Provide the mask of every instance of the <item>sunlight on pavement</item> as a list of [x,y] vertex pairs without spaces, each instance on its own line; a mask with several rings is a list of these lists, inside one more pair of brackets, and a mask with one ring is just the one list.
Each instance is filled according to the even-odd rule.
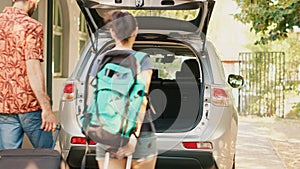
[[299,133],[300,127],[300,121],[298,120],[283,119],[269,118],[247,117],[239,117],[239,127],[237,143],[236,158],[236,169],[249,169],[253,168],[258,169],[291,169],[300,168],[300,137]]

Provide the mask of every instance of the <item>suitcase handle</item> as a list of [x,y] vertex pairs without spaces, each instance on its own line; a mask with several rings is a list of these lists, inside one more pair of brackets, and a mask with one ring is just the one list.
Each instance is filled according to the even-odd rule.
[[58,136],[61,129],[61,125],[59,122],[56,127],[56,131],[53,139],[52,149],[54,150]]
[[126,169],[130,169],[131,167],[132,159],[132,155],[130,155],[127,157],[126,168]]

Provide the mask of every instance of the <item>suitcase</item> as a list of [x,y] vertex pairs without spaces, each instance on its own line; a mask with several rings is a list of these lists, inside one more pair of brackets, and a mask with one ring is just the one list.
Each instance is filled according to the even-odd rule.
[[7,169],[60,169],[61,154],[56,150],[54,150],[55,145],[60,129],[60,124],[57,125],[57,130],[53,139],[53,142],[52,149],[39,149],[41,148],[33,149],[16,149],[0,150],[0,168]]

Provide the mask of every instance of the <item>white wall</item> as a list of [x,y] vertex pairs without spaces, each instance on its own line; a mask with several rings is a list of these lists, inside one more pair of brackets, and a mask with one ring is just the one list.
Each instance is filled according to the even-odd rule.
[[61,0],[62,13],[63,17],[63,45],[64,43],[63,50],[63,61],[64,77],[62,78],[53,78],[52,91],[53,107],[53,111],[58,111],[59,109],[59,102],[63,89],[64,82],[66,81],[66,77],[68,77],[72,72],[78,60],[78,19],[80,12],[80,10],[75,0]]
[[235,1],[231,0],[216,0],[216,4],[209,24],[208,35],[208,39],[212,41],[216,47],[220,56],[222,60],[234,60],[238,59],[238,53],[242,51],[247,51],[245,45],[249,43],[247,39],[249,30],[250,29],[240,22],[234,19],[233,14],[237,13],[238,9]]

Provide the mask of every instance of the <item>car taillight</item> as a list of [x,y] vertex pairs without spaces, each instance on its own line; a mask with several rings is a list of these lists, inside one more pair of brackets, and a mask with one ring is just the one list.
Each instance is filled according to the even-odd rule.
[[212,88],[212,102],[214,105],[221,106],[228,106],[230,102],[230,98],[229,98],[227,93],[224,89],[220,88]]
[[67,100],[69,101],[74,99],[75,93],[75,84],[73,83],[66,83],[63,90],[63,100]]
[[[86,138],[82,137],[72,137],[71,140],[71,144],[86,144]],[[92,140],[90,140],[89,143],[89,145],[97,145],[95,144],[97,143]]]
[[210,142],[184,142],[182,143],[184,147],[184,148],[189,149],[199,149],[212,150],[213,148],[212,143]]
[[68,93],[69,94],[74,92],[74,84],[66,84],[64,88],[64,93]]

